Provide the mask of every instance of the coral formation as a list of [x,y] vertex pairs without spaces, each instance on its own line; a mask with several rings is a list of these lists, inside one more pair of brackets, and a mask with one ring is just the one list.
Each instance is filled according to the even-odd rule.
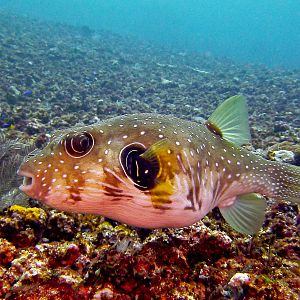
[[[292,209],[286,204],[282,203],[271,207],[267,215],[266,226],[252,239],[231,231],[222,219],[216,220],[211,216],[188,228],[156,230],[142,234],[137,230],[124,225],[115,224],[100,217],[61,213],[51,210],[44,210],[40,208],[23,208],[16,206],[4,210],[0,217],[0,260],[2,284],[0,291],[1,298],[5,295],[10,299],[35,299],[55,295],[56,299],[229,299],[298,299],[298,291],[300,286],[299,271],[300,238],[297,232],[296,218],[299,212],[295,204]],[[55,213],[60,223],[51,235],[46,225]],[[69,228],[72,232],[72,236],[64,240],[60,228]],[[57,229],[59,234],[57,240],[53,239]]]

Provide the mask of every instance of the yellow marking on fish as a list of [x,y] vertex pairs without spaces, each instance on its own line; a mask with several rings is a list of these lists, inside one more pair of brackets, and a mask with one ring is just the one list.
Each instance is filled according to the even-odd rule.
[[154,156],[158,160],[159,170],[156,179],[156,185],[149,192],[153,206],[157,208],[163,208],[163,205],[167,203],[172,203],[170,198],[174,192],[174,184],[175,174],[179,173],[180,169],[177,163],[176,156],[175,152],[170,149],[170,145],[167,140],[163,140],[156,143],[149,148],[142,156],[143,157],[150,160]]

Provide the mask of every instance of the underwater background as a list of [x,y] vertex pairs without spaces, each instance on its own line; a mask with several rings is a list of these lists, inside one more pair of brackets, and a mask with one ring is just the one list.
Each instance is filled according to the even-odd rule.
[[79,125],[90,125],[107,118],[128,113],[146,112],[168,114],[197,122],[207,119],[220,102],[233,95],[242,94],[247,98],[252,138],[252,143],[247,149],[270,160],[282,161],[300,166],[300,1],[257,1],[166,1],[115,1],[36,1],[0,0],[0,299],[242,299],[300,299],[300,218],[298,205],[282,201],[278,202],[269,199],[263,228],[253,237],[240,234],[232,230],[216,209],[196,224],[187,228],[147,230],[131,227],[100,216],[67,213],[50,208],[26,196],[17,189],[22,180],[15,173],[26,155],[45,146],[54,132]]
[[104,29],[122,34],[128,34],[147,41],[152,41],[162,46],[183,51],[195,51],[207,53],[216,56],[225,56],[241,62],[255,63],[261,63],[273,66],[287,66],[291,68],[300,68],[300,2],[296,0],[263,0],[259,1],[245,0],[240,1],[234,0],[188,0],[147,0],[143,1],[137,0],[88,0],[58,0],[50,1],[30,0],[26,1],[12,0],[2,0],[2,6],[13,11],[42,19],[66,23],[74,25],[86,25],[93,29]]

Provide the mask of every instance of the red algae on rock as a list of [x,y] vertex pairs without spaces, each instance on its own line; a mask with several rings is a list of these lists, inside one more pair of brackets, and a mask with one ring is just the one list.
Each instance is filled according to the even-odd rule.
[[46,225],[46,214],[43,209],[37,208],[27,208],[15,205],[5,210],[6,214],[0,220],[0,237],[6,238],[10,241],[17,247],[25,247],[33,245],[40,239],[43,231]]
[[[267,226],[251,239],[234,232],[214,213],[204,219],[209,228],[202,221],[187,228],[155,230],[144,233],[130,227],[107,221],[100,217],[71,214],[38,208],[28,208],[12,207],[3,211],[0,215],[0,283],[0,297],[9,299],[164,299],[298,299],[300,286],[299,275],[299,236],[296,231],[296,217],[299,211],[294,207],[289,207],[283,202],[270,207],[266,221]],[[285,211],[287,226],[293,228],[294,232],[279,229],[277,224],[281,224],[281,211]],[[17,235],[19,230],[27,235],[25,244],[12,237],[12,233]],[[50,227],[58,231],[57,240],[45,229],[50,222]],[[66,240],[62,237],[66,229]]]
[[16,247],[5,239],[0,238],[0,265],[2,266],[6,266],[10,264],[11,262],[15,257],[17,253]]

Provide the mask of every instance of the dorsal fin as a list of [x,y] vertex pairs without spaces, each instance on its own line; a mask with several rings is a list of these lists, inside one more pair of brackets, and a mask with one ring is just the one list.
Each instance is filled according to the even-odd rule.
[[240,145],[249,143],[251,138],[248,120],[248,113],[246,101],[244,96],[240,95],[236,95],[227,99],[220,105],[216,109],[210,117],[206,123],[207,127],[214,133],[233,143]]

